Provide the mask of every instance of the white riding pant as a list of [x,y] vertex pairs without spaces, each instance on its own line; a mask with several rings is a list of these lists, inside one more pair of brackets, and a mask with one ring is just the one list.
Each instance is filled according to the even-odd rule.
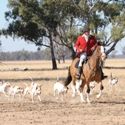
[[87,55],[85,51],[84,54],[83,52],[80,56],[80,59],[78,67],[81,67],[84,60],[85,61],[87,57]]

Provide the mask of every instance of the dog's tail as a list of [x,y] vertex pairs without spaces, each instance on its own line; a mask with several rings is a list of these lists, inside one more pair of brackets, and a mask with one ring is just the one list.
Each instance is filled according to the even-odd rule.
[[33,82],[34,82],[32,77],[29,77],[29,79]]
[[32,77],[29,77],[29,78],[31,81],[31,85],[34,85],[34,82]]
[[[31,79],[31,84],[33,84],[34,83],[32,77],[29,77],[30,81]],[[27,82],[26,84],[24,81],[24,84],[27,88],[29,86]]]

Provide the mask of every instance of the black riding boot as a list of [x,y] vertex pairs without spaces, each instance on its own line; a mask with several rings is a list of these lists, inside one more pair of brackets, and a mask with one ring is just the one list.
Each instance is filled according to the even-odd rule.
[[101,78],[102,80],[108,77],[109,76],[104,75],[104,74],[101,67],[100,66],[101,74]]
[[76,78],[79,80],[81,76],[82,68],[83,67],[78,67],[77,73],[76,74]]

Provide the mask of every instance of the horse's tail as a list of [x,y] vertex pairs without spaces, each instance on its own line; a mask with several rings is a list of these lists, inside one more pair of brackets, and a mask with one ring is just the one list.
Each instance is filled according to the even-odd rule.
[[68,75],[64,83],[65,86],[68,86],[72,80],[71,74],[70,71],[70,66],[68,69]]

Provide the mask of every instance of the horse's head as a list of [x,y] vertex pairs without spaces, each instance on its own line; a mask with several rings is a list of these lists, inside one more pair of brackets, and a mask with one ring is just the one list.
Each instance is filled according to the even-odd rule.
[[107,58],[106,57],[104,46],[102,43],[98,42],[97,45],[96,50],[94,51],[98,51],[96,53],[99,58],[100,56],[101,61],[103,61]]

